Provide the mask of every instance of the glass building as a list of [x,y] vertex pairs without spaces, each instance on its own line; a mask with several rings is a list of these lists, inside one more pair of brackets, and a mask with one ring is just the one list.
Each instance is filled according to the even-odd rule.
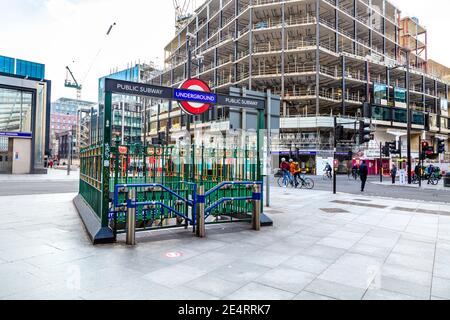
[[45,65],[23,60],[0,56],[0,173],[18,174],[37,173],[46,173],[46,157],[49,153],[49,133],[50,115],[51,81],[45,80]]

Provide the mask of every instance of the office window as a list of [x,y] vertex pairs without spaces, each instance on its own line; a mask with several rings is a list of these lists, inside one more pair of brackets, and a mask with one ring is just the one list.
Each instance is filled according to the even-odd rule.
[[0,131],[7,132],[22,132],[31,133],[31,113],[32,95],[33,94],[17,90],[4,89],[0,88]]

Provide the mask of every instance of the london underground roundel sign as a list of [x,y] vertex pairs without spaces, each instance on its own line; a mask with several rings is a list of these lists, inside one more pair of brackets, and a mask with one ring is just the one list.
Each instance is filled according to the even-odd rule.
[[210,92],[212,91],[207,84],[201,80],[197,79],[189,79],[180,86],[180,88],[175,90],[175,95],[182,109],[186,112],[192,115],[199,115],[204,113],[209,110],[211,104],[216,103],[216,95]]

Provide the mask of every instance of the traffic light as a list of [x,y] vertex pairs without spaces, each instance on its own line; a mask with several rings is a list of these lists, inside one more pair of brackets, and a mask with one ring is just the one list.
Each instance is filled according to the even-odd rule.
[[424,141],[422,143],[422,155],[421,153],[422,160],[428,159],[435,158],[435,154],[433,146],[430,146],[428,142]]
[[440,154],[445,153],[446,149],[445,148],[445,140],[441,139],[437,139],[437,153]]
[[365,123],[365,121],[360,121],[359,124],[359,142],[360,144],[364,144],[371,141],[372,139],[371,135],[372,133],[371,128],[370,130],[371,125],[369,123]]
[[394,140],[394,142],[387,142],[386,145],[387,145],[389,149],[389,153],[392,154],[400,154],[400,148],[397,148],[397,144]]

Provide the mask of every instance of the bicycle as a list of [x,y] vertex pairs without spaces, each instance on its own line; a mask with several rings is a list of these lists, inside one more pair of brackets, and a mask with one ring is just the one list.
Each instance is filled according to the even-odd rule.
[[313,187],[315,186],[314,181],[310,178],[306,178],[305,174],[302,174],[299,178],[299,183],[298,183],[296,188],[304,189],[303,188],[310,190],[315,188]]
[[435,173],[431,174],[432,175],[424,174],[424,175],[420,177],[415,174],[413,175],[412,179],[412,183],[415,184],[419,184],[419,179],[424,182],[427,181],[427,184],[430,184],[435,186],[438,185],[440,180],[439,176]]
[[330,181],[332,180],[332,173],[330,171],[326,171],[326,173],[325,171],[322,177],[323,180]]
[[281,188],[286,187],[286,188],[290,187],[295,188],[294,181],[292,177],[293,176],[289,176],[289,178],[285,178],[284,176],[279,176],[277,182],[279,187]]

